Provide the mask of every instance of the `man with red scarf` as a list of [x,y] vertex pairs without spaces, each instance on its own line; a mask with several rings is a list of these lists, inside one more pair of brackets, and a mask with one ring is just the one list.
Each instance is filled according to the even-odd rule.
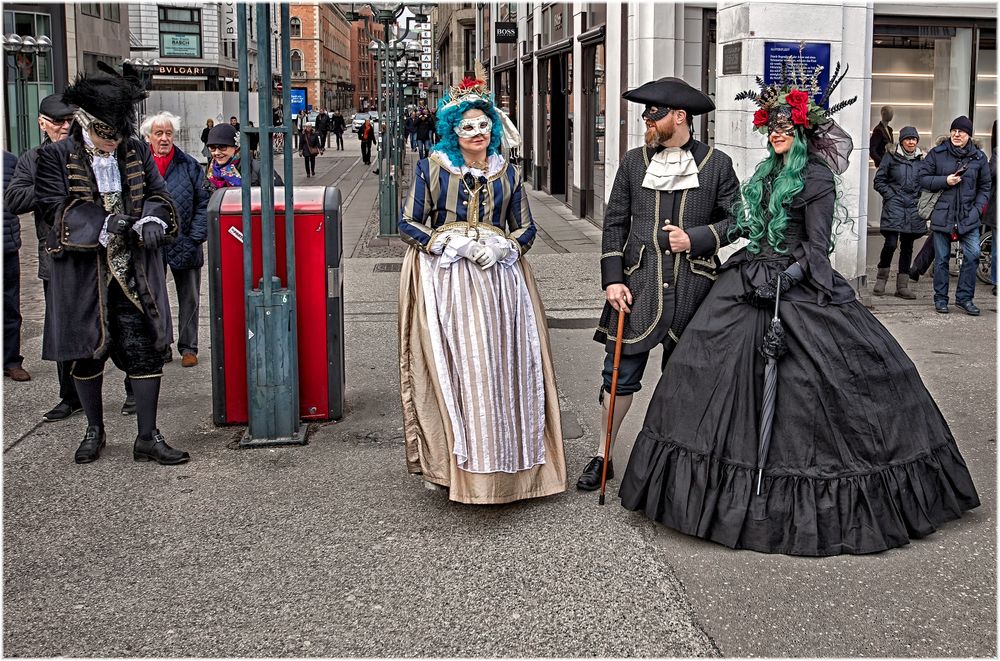
[[193,157],[174,146],[174,139],[180,129],[180,118],[166,111],[148,117],[142,124],[140,132],[150,145],[154,161],[178,212],[178,234],[174,242],[165,246],[164,255],[173,277],[179,305],[177,345],[183,367],[197,366],[199,310],[201,273],[204,262],[203,244],[207,237],[206,211],[210,193],[204,170]]

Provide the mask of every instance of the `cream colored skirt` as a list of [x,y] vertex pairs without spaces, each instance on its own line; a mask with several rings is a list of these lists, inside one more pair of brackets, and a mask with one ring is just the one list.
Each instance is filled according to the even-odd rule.
[[522,258],[510,266],[497,265],[485,271],[466,259],[439,267],[440,258],[409,249],[402,268],[399,302],[401,391],[408,471],[449,489],[450,500],[479,504],[504,503],[563,492],[567,486],[557,392],[545,316],[530,267]]

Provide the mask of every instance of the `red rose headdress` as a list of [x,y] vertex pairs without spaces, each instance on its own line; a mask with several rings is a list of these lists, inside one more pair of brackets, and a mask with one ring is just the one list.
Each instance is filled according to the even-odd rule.
[[820,90],[819,79],[824,67],[817,65],[810,71],[802,56],[800,47],[800,57],[789,56],[782,61],[780,81],[767,85],[761,76],[755,77],[760,90],[747,90],[736,95],[735,101],[752,100],[758,107],[753,116],[755,131],[767,135],[773,127],[791,125],[805,129],[811,150],[822,156],[836,173],[840,174],[846,170],[849,152],[854,148],[850,137],[831,117],[836,113],[857,101],[856,96],[826,108],[829,98],[846,76],[849,67],[845,66],[842,74],[839,61],[825,90]]

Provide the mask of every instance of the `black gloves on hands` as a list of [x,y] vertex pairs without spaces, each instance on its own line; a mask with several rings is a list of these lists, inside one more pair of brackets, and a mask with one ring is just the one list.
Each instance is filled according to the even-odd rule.
[[143,245],[148,249],[158,249],[163,243],[165,233],[163,228],[158,222],[149,221],[142,225],[141,230],[141,236]]
[[125,237],[127,231],[132,228],[135,223],[138,219],[134,217],[121,214],[110,214],[107,220],[107,233]]
[[783,294],[790,290],[794,282],[793,278],[783,272],[774,275],[769,281],[744,295],[744,300],[755,307],[762,309],[769,309],[773,310],[775,298],[779,292]]

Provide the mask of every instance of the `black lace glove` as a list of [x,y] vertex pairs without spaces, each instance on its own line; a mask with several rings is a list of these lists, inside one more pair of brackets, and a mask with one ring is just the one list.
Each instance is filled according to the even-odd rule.
[[769,281],[744,295],[744,299],[748,304],[761,309],[773,309],[775,298],[778,292],[784,294],[791,288],[794,283],[791,277],[783,273],[777,273]]
[[788,267],[785,271],[774,275],[768,282],[743,295],[743,300],[749,304],[762,309],[769,309],[773,311],[775,298],[779,292],[783,295],[805,278],[805,271],[799,263],[795,262]]
[[157,249],[162,245],[165,234],[163,227],[158,222],[149,221],[142,225],[141,230],[141,236],[143,245],[148,249]]
[[107,233],[125,237],[127,231],[135,224],[137,218],[121,214],[110,214],[107,220]]

